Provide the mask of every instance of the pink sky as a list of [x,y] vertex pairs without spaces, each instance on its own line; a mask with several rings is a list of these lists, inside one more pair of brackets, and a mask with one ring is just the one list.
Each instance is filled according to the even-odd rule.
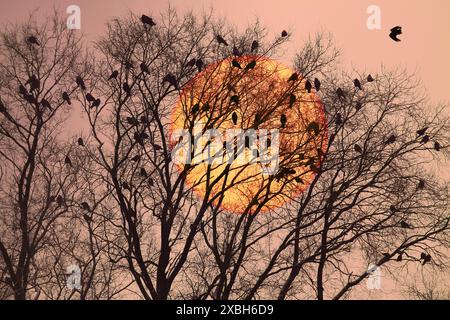
[[[112,17],[125,14],[129,11],[137,13],[150,13],[157,17],[159,11],[166,9],[168,5],[181,10],[208,11],[212,6],[218,15],[224,16],[231,22],[239,26],[245,26],[259,17],[262,23],[275,34],[284,28],[293,31],[293,40],[286,57],[291,57],[296,48],[300,48],[303,40],[310,34],[322,30],[332,32],[343,54],[343,61],[346,66],[374,72],[383,64],[388,67],[395,66],[405,66],[412,71],[416,70],[431,97],[434,102],[449,101],[450,97],[447,88],[447,78],[450,73],[450,42],[447,35],[450,30],[450,21],[447,16],[450,11],[450,2],[446,0],[398,0],[394,1],[380,0],[348,0],[342,1],[320,0],[279,0],[275,1],[239,0],[197,0],[193,1],[179,0],[69,0],[1,0],[0,22],[19,22],[26,18],[27,13],[39,7],[43,14],[52,9],[54,5],[64,14],[67,6],[73,4],[80,5],[82,16],[82,32],[86,34],[90,40],[94,40],[104,29],[105,22]],[[382,30],[369,31],[366,26],[367,15],[366,10],[369,5],[377,5],[381,8]],[[396,44],[387,36],[390,28],[400,24],[403,28],[402,42]]]

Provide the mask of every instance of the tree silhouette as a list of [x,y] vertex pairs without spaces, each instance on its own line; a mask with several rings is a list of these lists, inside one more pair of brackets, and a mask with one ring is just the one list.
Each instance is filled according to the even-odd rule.
[[[389,269],[414,263],[424,268],[446,262],[449,224],[449,196],[446,181],[430,169],[432,163],[442,163],[448,157],[449,125],[445,107],[431,108],[414,77],[403,70],[382,70],[378,73],[338,72],[339,51],[334,47],[331,36],[319,34],[307,41],[294,60],[295,72],[279,78],[279,69],[261,68],[266,62],[282,58],[283,48],[290,40],[286,30],[272,38],[258,22],[242,32],[212,15],[179,14],[171,8],[159,17],[135,15],[111,20],[104,35],[86,55],[80,55],[81,41],[55,21],[41,29],[30,23],[21,31],[3,32],[1,75],[2,116],[0,129],[3,221],[0,235],[2,290],[18,299],[32,298],[35,291],[50,299],[112,299],[124,295],[149,299],[343,299],[368,276],[370,263]],[[209,129],[279,129],[282,134],[279,147],[280,167],[272,176],[253,172],[254,163],[176,163],[173,152],[179,137],[172,137],[173,131],[181,122],[191,141],[196,141],[195,120],[202,120],[201,133]],[[80,106],[90,130],[81,137],[59,137],[69,104],[73,105]],[[82,268],[82,290],[67,291],[63,274],[69,259]],[[216,150],[216,156],[247,154],[253,144],[250,138],[242,144]],[[320,98],[325,113],[323,119],[306,109]],[[240,192],[238,213],[233,213],[228,206],[232,192]],[[39,45],[24,41],[32,29]],[[198,151],[191,144],[186,151],[195,160]],[[215,141],[209,139],[204,148]]]

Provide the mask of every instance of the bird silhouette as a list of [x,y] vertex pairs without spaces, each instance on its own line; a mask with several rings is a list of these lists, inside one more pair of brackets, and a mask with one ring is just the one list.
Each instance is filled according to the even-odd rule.
[[51,110],[53,110],[49,101],[44,98],[44,99],[41,100],[41,104],[43,108]]
[[359,153],[363,153],[363,151],[361,147],[357,144],[354,145],[354,150]]
[[298,73],[294,72],[295,73],[292,73],[290,77],[289,77],[287,81],[290,82],[292,81],[293,82],[297,81],[299,76],[298,77]]
[[80,136],[77,141],[79,146],[84,146],[84,142],[82,138]]
[[362,106],[361,102],[358,101],[357,103],[356,101],[355,108],[358,112],[362,107]]
[[86,90],[86,87],[84,81],[81,76],[77,76],[76,79],[76,83],[82,90]]
[[98,98],[94,100],[91,105],[92,108],[96,108],[96,107],[100,106],[101,100],[102,99]]
[[69,156],[68,155],[65,157],[65,161],[64,159],[65,164],[71,167],[73,166],[72,163],[72,162]]
[[134,66],[132,61],[125,61],[124,64],[126,70],[129,70],[133,68]]
[[391,144],[395,142],[396,141],[396,137],[395,135],[391,135],[385,142],[385,144]]
[[232,121],[235,126],[237,125],[238,117],[237,113],[235,112],[233,112],[232,115]]
[[238,104],[239,102],[239,96],[237,95],[232,95],[230,98],[230,103]]
[[216,39],[219,45],[222,44],[226,46],[228,46],[228,44],[224,38],[220,35],[218,35],[217,34]]
[[71,105],[71,101],[68,93],[67,92],[63,92],[62,95],[63,100],[68,104]]
[[147,65],[143,62],[140,64],[140,68],[143,73],[150,74],[150,71]]
[[236,59],[233,59],[232,62],[232,66],[239,69],[242,69],[241,65],[239,63]]
[[151,187],[155,186],[154,185],[154,180],[151,178],[149,178],[148,181],[148,185]]
[[287,31],[283,30],[281,33],[281,37],[285,37],[288,36],[288,35]]
[[202,60],[201,59],[197,59],[195,64],[198,70],[198,72],[201,72],[202,69],[204,64]]
[[140,155],[137,155],[133,156],[130,160],[134,162],[138,162],[141,158],[141,156]]
[[200,105],[201,104],[197,103],[192,107],[192,113],[195,114],[200,110]]
[[126,82],[124,82],[122,86],[122,88],[127,95],[130,96],[131,94],[131,89],[128,83]]
[[394,205],[390,205],[389,209],[390,209],[391,212],[396,212],[397,210],[397,209]]
[[109,78],[108,77],[108,81],[114,79],[116,79],[118,76],[119,72],[116,70],[114,70],[111,74]]
[[402,254],[399,254],[396,260],[397,261],[399,262],[403,260],[401,259],[403,259]]
[[405,221],[403,219],[400,223],[401,228],[407,229],[412,228],[410,227],[412,226]]
[[167,82],[174,87],[175,87],[175,89],[179,90],[179,87],[178,82],[176,78],[173,74],[169,73],[163,78],[163,83],[166,82]]
[[88,203],[86,202],[82,202],[80,205],[82,209],[90,212],[91,210],[91,209]]
[[422,252],[421,257],[423,260],[422,265],[424,265],[429,262],[430,262],[432,257],[431,256],[430,254],[423,253]]
[[298,176],[293,179],[298,183],[303,183],[303,180]]
[[281,128],[285,128],[287,123],[287,116],[285,114],[281,114],[280,119]]
[[189,67],[191,67],[195,66],[196,62],[196,59],[194,58],[192,59],[189,61],[188,61],[186,65]]
[[92,102],[96,100],[95,99],[92,95],[91,93],[87,93],[86,95],[86,99],[88,102]]
[[40,46],[40,44],[38,40],[35,36],[31,35],[26,38],[26,42],[29,44]]
[[141,21],[144,25],[149,26],[151,27],[156,25],[156,24],[151,17],[147,16],[148,15],[143,14],[140,19]]
[[398,42],[402,41],[397,37],[402,34],[402,27],[398,26],[394,26],[390,31],[389,37],[393,40],[397,42]]
[[295,94],[291,93],[289,97],[289,108],[293,108],[292,107],[296,101],[296,98]]
[[19,86],[19,93],[25,97],[28,95],[28,92],[26,88],[22,84],[20,85]]
[[140,170],[139,174],[143,177],[147,177],[148,175],[148,174],[145,168],[142,167]]
[[31,76],[27,81],[25,84],[26,85],[30,85],[30,91],[37,90],[40,88],[40,81],[35,75],[31,75]]
[[314,84],[316,91],[319,91],[321,87],[321,83],[319,79],[315,78],[314,83]]
[[372,75],[369,74],[367,77],[367,82],[373,82],[374,81],[374,77],[373,79]]
[[338,126],[340,126],[343,122],[341,113],[337,113],[336,115],[335,124]]
[[245,69],[248,70],[254,69],[256,65],[256,60],[253,60],[247,64]]
[[362,90],[362,88],[361,83],[359,79],[354,79],[354,82],[353,80],[354,85],[357,89]]
[[122,188],[125,190],[127,190],[131,191],[131,187],[130,186],[127,182],[123,182],[122,184]]
[[337,95],[339,99],[345,99],[345,95],[344,91],[340,88],[339,87],[336,91],[336,95]]
[[425,127],[419,130],[417,130],[417,135],[419,136],[423,136],[429,128],[430,127]]
[[310,81],[308,80],[306,80],[305,85],[305,90],[309,93],[311,93],[312,85]]
[[133,126],[136,125],[140,124],[139,123],[138,121],[135,117],[129,116],[127,118],[126,116],[127,123]]
[[257,40],[254,40],[251,45],[251,52],[255,51],[259,48],[259,44]]
[[441,150],[441,146],[439,142],[435,142],[434,145],[434,149],[439,152]]
[[56,201],[59,207],[64,206],[64,198],[60,195],[58,195],[56,199]]
[[240,56],[242,55],[240,51],[238,50],[236,46],[234,46],[232,52],[233,55],[236,56]]
[[307,132],[309,132],[313,131],[315,136],[319,135],[320,130],[319,128],[319,124],[316,122],[312,122],[308,125],[307,130]]
[[421,143],[424,144],[429,142],[430,138],[428,135],[424,135],[421,140]]

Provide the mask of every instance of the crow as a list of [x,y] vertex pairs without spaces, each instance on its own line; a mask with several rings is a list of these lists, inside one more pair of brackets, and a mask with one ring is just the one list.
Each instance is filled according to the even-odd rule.
[[118,76],[119,72],[116,70],[114,70],[111,74],[109,78],[108,77],[108,81],[114,79],[116,79]]
[[354,150],[359,153],[363,153],[363,151],[361,147],[357,144],[354,145]]
[[291,93],[289,99],[289,108],[293,108],[292,107],[296,101],[296,97],[295,94]]
[[285,37],[288,36],[288,35],[287,31],[283,30],[281,33],[281,37]]
[[251,52],[255,51],[259,48],[259,44],[257,40],[254,40],[252,43],[251,48]]
[[77,141],[79,146],[84,146],[84,142],[82,138],[80,136]]
[[65,165],[66,164],[71,167],[72,167],[72,162],[69,156],[67,155],[65,158],[64,163],[65,161]]
[[305,90],[309,93],[311,93],[312,85],[310,81],[308,80],[306,80],[305,85]]
[[353,84],[354,82],[354,86],[360,90],[362,90],[362,88],[361,83],[359,79],[354,79]]
[[236,112],[233,112],[232,115],[232,119],[233,123],[236,127],[236,124],[237,126],[238,116]]
[[373,82],[374,81],[374,77],[373,79],[372,75],[369,74],[367,78],[367,82]]
[[297,81],[299,76],[298,77],[298,73],[294,72],[288,79],[287,81],[290,82],[290,81],[294,82]]
[[71,101],[68,93],[67,92],[63,92],[62,95],[63,100],[66,102],[70,105],[71,105]]
[[435,142],[434,145],[434,149],[439,152],[441,150],[441,146],[439,142]]
[[280,120],[281,128],[285,128],[287,123],[287,116],[285,114],[281,114]]
[[319,79],[315,78],[314,83],[314,84],[316,91],[319,91],[321,86],[321,83]]
[[151,26],[150,27],[157,25],[156,24],[151,17],[148,16],[143,14],[140,19],[143,24],[147,26]]
[[232,66],[239,69],[242,69],[241,65],[239,63],[236,59],[233,59],[232,62]]
[[256,65],[256,60],[253,60],[247,64],[245,69],[247,70],[254,69]]
[[86,90],[86,87],[84,81],[81,76],[77,76],[76,79],[76,83],[82,90]]
[[27,43],[30,44],[40,46],[40,44],[36,37],[32,35],[30,36],[28,36],[26,40]]
[[224,38],[220,35],[218,35],[217,34],[216,39],[219,45],[222,44],[226,46],[228,46],[228,44]]
[[419,130],[417,130],[417,134],[418,136],[422,136],[425,135],[426,131],[430,128],[429,127],[425,127]]
[[387,144],[391,144],[395,142],[396,141],[396,137],[395,135],[391,135],[384,143]]
[[150,71],[147,65],[143,62],[140,64],[140,68],[143,73],[151,74],[150,73]]

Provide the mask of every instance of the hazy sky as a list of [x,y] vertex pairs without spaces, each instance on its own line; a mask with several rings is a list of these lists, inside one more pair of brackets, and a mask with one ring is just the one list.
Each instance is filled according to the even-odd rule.
[[[337,45],[342,49],[343,61],[348,66],[374,73],[381,65],[390,66],[407,66],[410,71],[417,71],[434,102],[450,101],[447,78],[450,73],[450,42],[447,35],[450,30],[450,20],[447,16],[450,11],[450,0],[397,0],[393,1],[381,0],[348,0],[342,1],[320,0],[279,0],[275,1],[253,0],[138,0],[25,0],[1,0],[0,22],[17,22],[25,19],[28,13],[39,7],[43,14],[56,6],[64,15],[67,5],[74,4],[80,6],[82,17],[82,31],[93,41],[104,29],[105,22],[112,17],[125,14],[130,11],[158,16],[158,12],[170,6],[181,10],[208,11],[212,6],[218,15],[226,17],[230,22],[243,27],[258,18],[273,34],[277,34],[283,29],[293,30],[293,40],[288,53],[292,55],[296,48],[300,48],[303,40],[310,34],[321,30],[333,32]],[[377,5],[381,8],[382,30],[368,30],[366,26],[368,16],[366,12],[368,5]],[[402,42],[396,43],[388,38],[389,28],[400,24],[403,28]]]

